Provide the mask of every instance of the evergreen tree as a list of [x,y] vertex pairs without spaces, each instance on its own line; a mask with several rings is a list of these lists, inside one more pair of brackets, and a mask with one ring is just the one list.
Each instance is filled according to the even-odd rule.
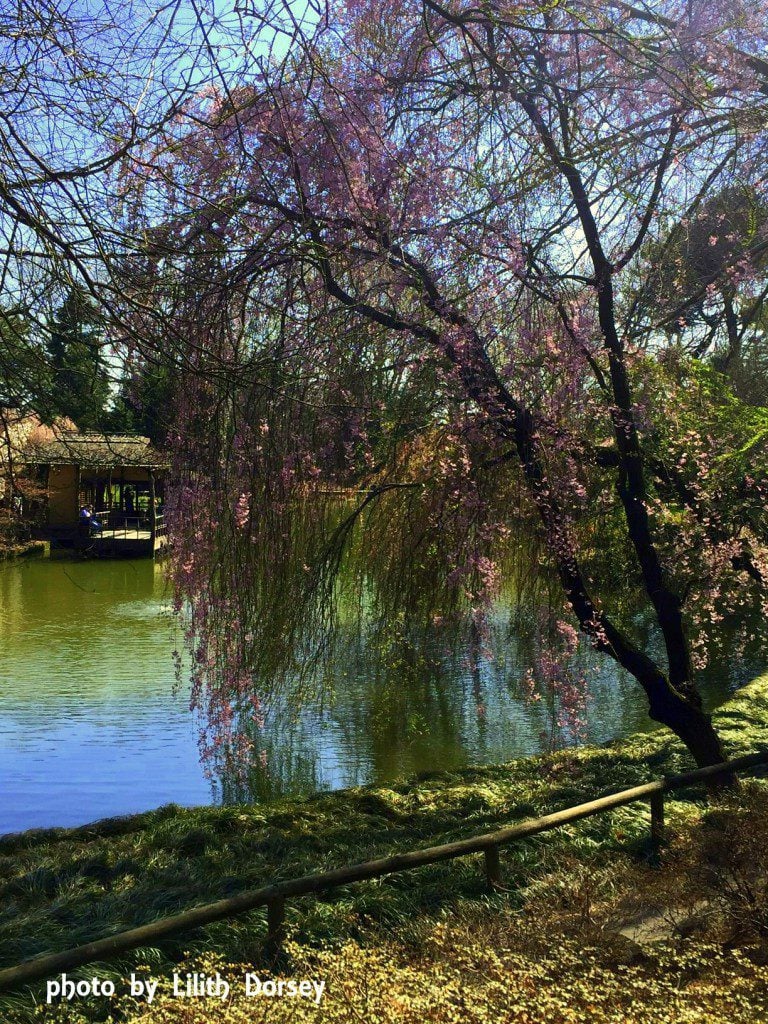
[[173,387],[174,377],[172,365],[159,362],[143,361],[139,364],[127,368],[109,413],[108,428],[117,433],[135,433],[147,436],[154,444],[162,444],[165,439],[173,406]]
[[80,289],[73,288],[53,316],[46,345],[50,357],[53,381],[50,411],[52,415],[69,417],[82,429],[103,429],[106,417],[105,407],[110,395],[109,374],[102,355],[103,335],[100,329],[98,311]]
[[38,411],[47,404],[47,397],[51,389],[51,373],[48,355],[41,341],[34,335],[26,318],[18,312],[0,309],[0,406],[21,409],[34,409]]

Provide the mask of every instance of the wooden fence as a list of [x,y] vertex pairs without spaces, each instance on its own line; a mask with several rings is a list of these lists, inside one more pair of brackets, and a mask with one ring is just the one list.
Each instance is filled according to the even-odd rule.
[[649,799],[651,815],[651,838],[656,845],[662,841],[664,828],[664,794],[716,777],[768,764],[768,751],[761,751],[728,762],[657,780],[559,811],[468,839],[408,852],[280,882],[190,910],[62,952],[37,958],[0,972],[0,992],[150,944],[162,939],[265,906],[267,910],[267,951],[273,956],[279,949],[284,937],[285,905],[287,899],[325,892],[358,881],[375,878],[473,854],[483,853],[487,878],[492,887],[501,882],[499,851],[500,847],[603,812]]

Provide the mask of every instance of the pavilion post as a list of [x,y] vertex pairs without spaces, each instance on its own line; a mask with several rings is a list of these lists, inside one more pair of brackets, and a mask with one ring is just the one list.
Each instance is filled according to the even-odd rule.
[[150,539],[154,551],[154,545],[156,534],[156,494],[154,473],[151,467],[148,467],[148,472],[150,487]]

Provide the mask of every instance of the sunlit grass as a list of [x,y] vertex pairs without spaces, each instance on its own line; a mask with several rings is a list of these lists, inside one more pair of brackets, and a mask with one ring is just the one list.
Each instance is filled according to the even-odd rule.
[[[273,882],[394,852],[463,838],[692,766],[682,749],[666,732],[638,736],[605,748],[574,750],[502,765],[442,773],[388,787],[364,788],[271,805],[184,809],[173,806],[130,818],[111,820],[76,829],[33,832],[0,840],[0,963],[4,966],[66,948],[194,906]],[[488,895],[480,857],[467,858],[338,890],[323,898],[289,902],[288,923],[302,956],[335,956],[334,951],[360,949],[361,965],[378,945],[420,950],[439,923],[490,913],[511,920],[545,893],[551,906],[553,865],[568,865],[558,884],[570,888],[586,863],[586,877],[601,877],[619,857],[641,865],[650,854],[648,808],[634,804],[511,847],[504,852],[505,892]],[[163,943],[159,949],[141,949],[107,965],[88,966],[81,974],[118,977],[148,962],[157,974],[167,973],[184,956],[219,956],[231,963],[263,964],[264,910],[257,911]],[[768,746],[768,677],[741,691],[717,713],[718,724],[733,756]],[[667,816],[672,833],[696,823],[704,805],[701,789],[682,793],[668,803]],[[0,1011],[16,1020],[28,1019],[30,998],[21,994],[0,1003]],[[91,1000],[87,1008],[90,1019],[103,1019],[109,1008]]]

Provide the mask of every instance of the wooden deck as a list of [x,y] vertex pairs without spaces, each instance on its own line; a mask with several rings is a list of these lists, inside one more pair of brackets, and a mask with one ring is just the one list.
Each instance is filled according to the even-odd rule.
[[82,527],[50,528],[46,531],[46,537],[56,546],[70,548],[79,551],[83,556],[104,557],[154,557],[163,552],[168,546],[168,541],[164,523],[159,516],[153,533],[145,519],[136,518],[110,528],[106,526],[101,531],[90,533],[84,532]]
[[105,529],[98,533],[92,535],[92,539],[96,541],[102,541],[127,540],[148,541],[152,539],[152,532],[148,529],[141,529],[119,528],[117,529]]
[[167,546],[167,537],[165,533],[153,535],[149,529],[120,528],[111,530],[104,530],[89,537],[90,545],[84,550],[91,550],[97,557],[151,557],[164,550]]

